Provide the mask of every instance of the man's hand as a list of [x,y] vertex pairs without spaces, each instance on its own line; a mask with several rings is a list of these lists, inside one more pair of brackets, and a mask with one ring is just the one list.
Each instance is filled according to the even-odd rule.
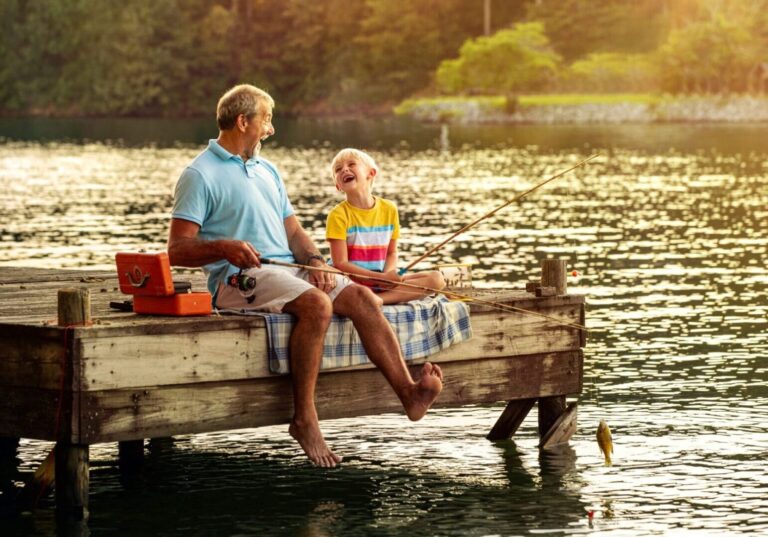
[[319,259],[311,259],[307,265],[324,270],[309,270],[309,282],[322,291],[329,294],[336,286],[336,274],[327,271],[334,271],[334,269]]
[[222,252],[229,263],[243,269],[261,266],[260,253],[256,250],[252,244],[246,241],[231,240],[221,241]]

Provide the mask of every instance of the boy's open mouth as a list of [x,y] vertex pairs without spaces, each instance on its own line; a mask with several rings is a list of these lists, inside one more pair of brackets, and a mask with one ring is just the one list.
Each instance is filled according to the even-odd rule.
[[346,184],[347,183],[349,183],[355,180],[356,178],[354,174],[350,174],[350,175],[345,176],[342,178],[342,182]]

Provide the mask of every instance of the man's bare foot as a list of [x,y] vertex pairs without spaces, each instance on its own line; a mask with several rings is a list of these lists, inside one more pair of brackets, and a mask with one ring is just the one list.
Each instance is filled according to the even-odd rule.
[[422,366],[421,377],[418,382],[413,385],[411,393],[404,398],[403,403],[406,413],[410,420],[415,421],[420,420],[427,412],[442,390],[443,386],[442,382],[443,376],[441,369],[437,365],[427,362]]
[[300,445],[313,464],[323,467],[329,468],[334,467],[342,461],[342,458],[331,451],[324,439],[317,422],[301,423],[294,418],[289,427],[289,433]]

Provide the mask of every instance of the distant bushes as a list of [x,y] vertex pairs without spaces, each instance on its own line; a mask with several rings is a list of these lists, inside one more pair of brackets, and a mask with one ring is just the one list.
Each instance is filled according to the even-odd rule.
[[[442,61],[435,73],[436,89],[444,94],[489,95],[546,92],[630,93],[649,92],[680,94],[768,93],[768,0],[738,1],[723,3],[693,0],[691,13],[666,5],[673,13],[669,21],[675,25],[662,36],[657,47],[644,51],[585,51],[569,41],[579,35],[594,48],[605,48],[611,44],[592,25],[603,26],[615,44],[630,45],[615,34],[620,27],[634,35],[640,33],[641,21],[627,22],[627,13],[641,14],[651,6],[646,2],[638,2],[638,7],[624,5],[625,9],[613,0],[597,5],[581,0],[565,0],[556,3],[537,3],[530,8],[527,16],[541,16],[543,21],[520,23],[489,36],[466,40],[457,58]],[[655,29],[653,33],[659,35],[659,16],[648,17]]]
[[481,37],[467,41],[462,45],[458,59],[444,60],[437,69],[436,76],[438,88],[447,93],[467,92],[490,92],[511,93],[525,90],[530,91],[548,88],[555,79],[561,58],[551,47],[541,23],[532,23],[517,24],[511,29],[502,30],[488,37]]

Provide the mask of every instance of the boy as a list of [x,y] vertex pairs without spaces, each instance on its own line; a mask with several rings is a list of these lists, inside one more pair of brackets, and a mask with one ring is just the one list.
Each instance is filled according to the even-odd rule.
[[[331,165],[332,174],[337,189],[345,194],[346,200],[332,209],[328,216],[326,228],[326,237],[330,245],[333,266],[339,270],[359,276],[358,282],[373,289],[384,304],[394,304],[421,298],[432,292],[409,287],[395,285],[400,282],[441,290],[445,285],[442,275],[436,271],[398,275],[397,266],[397,240],[399,236],[399,220],[396,206],[390,201],[371,195],[373,180],[379,170],[373,158],[363,151],[348,148],[340,151],[334,158]],[[392,284],[364,279],[370,277],[389,280]]]

